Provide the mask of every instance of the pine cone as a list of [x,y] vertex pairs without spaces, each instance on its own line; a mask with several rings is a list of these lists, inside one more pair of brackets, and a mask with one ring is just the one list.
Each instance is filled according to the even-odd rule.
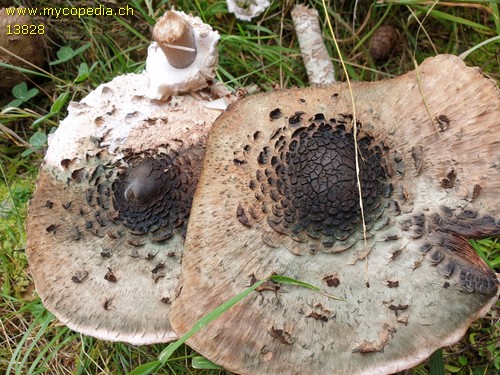
[[393,27],[388,25],[381,25],[373,34],[370,43],[370,47],[369,51],[372,58],[376,61],[380,61],[385,60],[389,57],[393,50],[395,46],[398,39],[398,34],[397,30]]

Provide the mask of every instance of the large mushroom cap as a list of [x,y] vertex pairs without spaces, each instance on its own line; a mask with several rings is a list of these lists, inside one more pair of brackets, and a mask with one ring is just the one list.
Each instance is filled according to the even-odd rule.
[[170,326],[168,317],[171,301],[175,298],[187,219],[199,173],[206,133],[220,111],[208,108],[211,97],[203,93],[176,97],[167,102],[152,101],[144,96],[149,81],[144,74],[131,74],[115,78],[112,82],[100,86],[80,102],[70,104],[68,116],[49,140],[49,147],[41,168],[36,190],[30,205],[27,227],[27,255],[38,293],[47,308],[72,329],[102,339],[142,344],[168,341],[176,337]]
[[[486,313],[498,297],[498,279],[467,243],[467,238],[500,234],[500,170],[500,97],[498,87],[474,68],[468,68],[457,57],[442,55],[426,60],[417,70],[395,79],[372,83],[352,83],[358,129],[354,129],[350,91],[345,83],[327,87],[287,90],[249,97],[235,104],[218,118],[209,136],[203,167],[193,203],[181,278],[182,291],[172,307],[171,323],[178,334],[184,334],[197,320],[256,281],[276,273],[316,285],[343,302],[298,286],[266,284],[188,340],[188,344],[212,361],[240,374],[378,374],[395,372],[416,365],[438,348],[458,341],[472,321]],[[355,144],[357,151],[366,233],[364,237],[357,182]]]

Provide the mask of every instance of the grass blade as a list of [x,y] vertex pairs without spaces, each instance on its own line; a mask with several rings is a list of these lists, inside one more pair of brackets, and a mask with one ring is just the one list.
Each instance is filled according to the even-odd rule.
[[493,42],[500,41],[500,35],[496,35],[498,36],[493,37],[479,43],[473,47],[459,55],[459,58],[463,60],[465,60],[469,54],[477,50],[485,45],[490,43]]
[[222,304],[196,322],[194,326],[189,331],[176,341],[167,346],[167,348],[160,353],[159,359],[162,364],[166,363],[172,354],[193,335],[206,326],[218,318],[224,313],[247,296],[254,291],[265,282],[269,280],[268,277],[257,282],[240,293]]
[[222,369],[222,367],[218,365],[215,364],[204,357],[200,356],[197,356],[193,357],[192,362],[191,364],[193,368],[198,369],[210,369],[215,370]]
[[154,362],[149,362],[139,366],[135,368],[135,369],[128,373],[128,375],[146,375],[151,374],[161,368],[162,362],[160,361],[152,361]]
[[298,280],[284,276],[276,275],[269,277],[270,281],[271,280],[278,283],[298,286],[306,288],[317,292],[329,298],[341,301],[345,301],[344,299],[326,293],[321,290],[320,288],[308,283]]
[[[494,31],[488,27],[466,19],[461,17],[455,16],[451,14],[443,12],[434,9],[430,11],[431,15],[436,18],[454,23],[461,24],[475,29],[490,32]],[[427,11],[427,9],[419,6],[423,11]]]
[[439,349],[433,353],[429,359],[429,361],[430,375],[445,375],[445,369],[443,357],[442,349]]

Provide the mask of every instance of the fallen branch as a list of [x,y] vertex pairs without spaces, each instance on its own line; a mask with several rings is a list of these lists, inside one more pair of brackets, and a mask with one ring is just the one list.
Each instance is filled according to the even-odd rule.
[[306,68],[310,84],[326,84],[335,82],[334,72],[334,68],[324,43],[320,27],[318,12],[314,9],[308,8],[303,5],[296,5],[291,13],[298,39],[304,64]]

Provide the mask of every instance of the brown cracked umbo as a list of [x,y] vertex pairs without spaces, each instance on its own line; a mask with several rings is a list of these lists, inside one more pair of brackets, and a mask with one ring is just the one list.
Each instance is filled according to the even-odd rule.
[[166,342],[176,338],[169,321],[170,304],[176,297],[185,235],[193,194],[199,177],[207,131],[221,110],[209,109],[211,101],[218,98],[216,84],[212,86],[213,91],[198,92],[196,98],[190,95],[175,96],[165,101],[153,101],[144,96],[149,82],[144,74],[132,74],[119,77],[99,87],[80,102],[70,104],[68,116],[49,139],[49,147],[40,171],[35,193],[30,203],[27,227],[27,255],[37,291],[47,309],[73,330],[102,339],[140,344]]
[[[281,91],[248,97],[229,108],[215,123],[208,140],[203,168],[193,202],[181,277],[182,292],[172,306],[171,324],[180,336],[189,330],[196,321],[256,281],[276,273],[315,285],[340,300],[298,286],[284,285],[258,290],[186,342],[211,361],[240,374],[342,373],[355,374],[381,374],[397,372],[416,365],[440,347],[458,342],[472,321],[485,314],[498,298],[498,281],[493,271],[487,267],[466,239],[500,235],[500,215],[498,197],[500,186],[499,131],[500,95],[495,83],[485,78],[478,69],[466,67],[456,56],[443,55],[428,59],[415,70],[395,79],[371,83],[353,83],[355,114],[347,84]],[[447,119],[447,127],[442,127],[437,119]]]

